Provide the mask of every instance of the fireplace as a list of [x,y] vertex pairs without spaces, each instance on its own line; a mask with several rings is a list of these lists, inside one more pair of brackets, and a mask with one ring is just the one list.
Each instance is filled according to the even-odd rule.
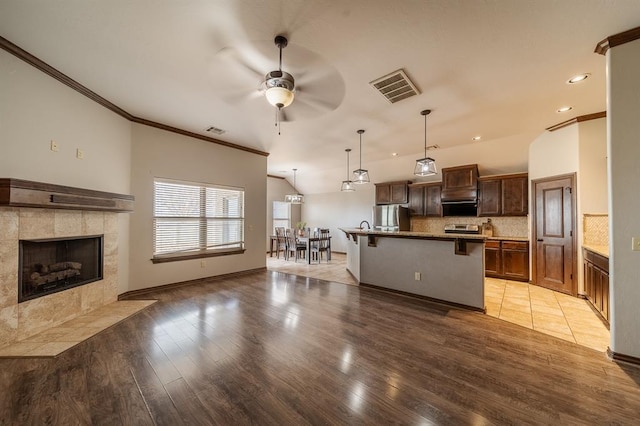
[[19,240],[18,303],[22,302],[93,282],[103,279],[103,235],[66,238]]

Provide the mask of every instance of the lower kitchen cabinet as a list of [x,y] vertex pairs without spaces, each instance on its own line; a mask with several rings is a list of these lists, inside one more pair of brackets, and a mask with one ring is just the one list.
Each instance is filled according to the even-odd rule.
[[487,240],[485,243],[485,276],[520,281],[529,281],[529,243],[526,241],[500,240]]
[[583,252],[584,278],[584,286],[587,299],[598,312],[599,312],[608,324],[609,321],[609,265],[608,258],[599,254],[593,252],[585,248]]

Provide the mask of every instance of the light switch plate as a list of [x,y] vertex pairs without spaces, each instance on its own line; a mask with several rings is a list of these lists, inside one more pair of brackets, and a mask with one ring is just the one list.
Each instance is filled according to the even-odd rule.
[[416,281],[420,281],[421,279],[421,273],[419,272],[415,272],[414,274],[414,278]]
[[635,251],[640,251],[640,237],[632,237],[632,250]]
[[77,149],[76,155],[77,159],[82,159],[84,158],[84,154],[83,150],[79,149]]
[[57,142],[55,140],[51,140],[50,147],[51,151],[58,152],[59,150],[59,148]]

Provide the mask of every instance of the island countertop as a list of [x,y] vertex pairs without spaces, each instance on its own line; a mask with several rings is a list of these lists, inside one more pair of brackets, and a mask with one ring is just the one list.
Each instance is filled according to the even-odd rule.
[[370,235],[387,237],[406,238],[432,239],[445,240],[467,239],[472,240],[478,240],[482,241],[487,239],[486,236],[479,234],[445,233],[432,233],[408,231],[382,231],[354,228],[338,228],[346,233],[356,235]]
[[393,232],[352,228],[338,228],[347,234],[347,269],[358,281],[360,285],[387,289],[393,291],[421,296],[468,309],[484,311],[484,248],[486,237],[478,234],[430,233],[406,231]]
[[393,237],[404,238],[442,239],[449,240],[463,239],[472,240],[496,240],[500,241],[504,240],[513,241],[519,241],[528,242],[530,238],[524,237],[494,236],[488,236],[481,234],[453,233],[432,233],[412,231],[379,231],[370,229],[350,228],[338,228],[347,234],[360,235],[369,235]]

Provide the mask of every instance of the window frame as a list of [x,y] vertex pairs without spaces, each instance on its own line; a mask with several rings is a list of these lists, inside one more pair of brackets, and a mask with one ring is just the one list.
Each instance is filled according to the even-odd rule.
[[[153,233],[153,255],[151,260],[154,264],[161,263],[185,260],[241,254],[246,251],[245,230],[245,189],[241,187],[200,182],[187,181],[156,177],[153,180],[153,223],[152,227]],[[208,220],[217,219],[225,220],[225,217],[213,216],[207,216],[206,212],[207,200],[206,195],[207,188],[212,189],[238,191],[242,197],[242,203],[240,217],[229,216],[228,219],[239,219],[241,224],[241,239],[239,242],[240,247],[226,248],[207,248],[207,234]],[[198,221],[199,225],[198,240],[198,249],[187,250],[156,254],[157,246],[157,242],[156,238],[157,234],[158,219],[169,219],[173,217],[176,218],[192,218]],[[156,200],[158,196],[156,187],[156,183],[164,183],[187,186],[198,188],[198,194],[199,216],[191,216],[187,217],[177,216],[160,216],[156,214]]]

